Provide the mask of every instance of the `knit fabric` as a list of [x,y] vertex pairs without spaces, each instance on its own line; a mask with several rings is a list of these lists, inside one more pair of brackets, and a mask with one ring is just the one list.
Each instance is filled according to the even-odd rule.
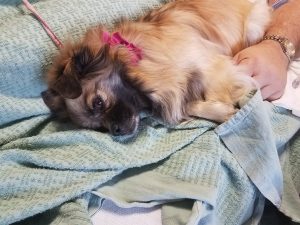
[[[300,166],[299,128],[300,120],[288,111],[263,102],[258,91],[247,105],[228,122],[219,126],[214,123],[203,120],[195,120],[172,128],[161,124],[149,117],[145,117],[140,125],[138,135],[130,138],[114,138],[109,135],[76,127],[69,123],[62,123],[52,119],[40,96],[40,92],[46,89],[44,75],[57,49],[38,22],[32,17],[19,0],[0,0],[0,194],[0,224],[61,224],[91,224],[90,217],[94,204],[101,204],[101,198],[111,199],[120,207],[149,207],[162,204],[162,225],[197,224],[231,225],[244,224],[255,224],[259,219],[265,197],[278,206],[284,212],[295,220],[300,221],[298,200],[300,181],[298,170]],[[149,9],[161,5],[165,1],[155,0],[46,0],[33,1],[34,5],[62,41],[80,38],[88,27],[100,24],[112,25],[113,21],[123,16],[133,18]]]

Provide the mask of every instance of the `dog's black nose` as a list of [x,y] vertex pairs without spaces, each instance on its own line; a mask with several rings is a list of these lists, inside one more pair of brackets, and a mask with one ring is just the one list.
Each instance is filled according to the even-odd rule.
[[114,136],[130,135],[134,133],[136,131],[138,124],[138,123],[137,119],[131,119],[133,120],[128,120],[121,122],[112,122],[109,126],[109,132]]
[[122,130],[118,124],[112,124],[111,129],[111,131],[112,135],[117,136],[122,135],[123,131],[122,133]]

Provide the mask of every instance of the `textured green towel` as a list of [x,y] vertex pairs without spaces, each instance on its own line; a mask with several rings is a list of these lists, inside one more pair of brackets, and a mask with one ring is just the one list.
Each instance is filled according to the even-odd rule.
[[[147,117],[143,120],[138,136],[131,139],[114,139],[108,135],[75,127],[70,124],[62,124],[50,119],[49,111],[40,98],[40,94],[46,87],[43,81],[43,75],[57,50],[40,25],[17,0],[0,0],[0,203],[0,224],[10,224],[18,221],[22,224],[76,224],[81,225],[90,224],[89,214],[102,197],[112,199],[119,205],[124,207],[139,206],[149,207],[157,204],[163,204],[163,225],[196,224],[244,224],[259,217],[264,196],[277,203],[278,197],[283,194],[282,211],[300,221],[297,209],[299,205],[295,196],[299,193],[300,179],[297,170],[300,166],[299,131],[300,121],[285,110],[274,108],[271,104],[263,103],[258,93],[251,99],[250,103],[229,122],[218,127],[213,123],[202,120],[198,120],[170,129]],[[154,0],[45,0],[35,1],[35,6],[62,40],[66,40],[70,34],[73,39],[79,38],[88,27],[101,23],[110,24],[122,15],[134,17],[147,9],[160,5],[164,1]],[[282,180],[277,151],[288,148],[281,160],[285,174],[282,194]],[[263,185],[260,178],[266,178]],[[272,170],[268,170],[272,164]]]

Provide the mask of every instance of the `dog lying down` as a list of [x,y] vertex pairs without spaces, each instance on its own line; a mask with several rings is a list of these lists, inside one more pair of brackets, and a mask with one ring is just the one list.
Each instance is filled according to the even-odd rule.
[[82,127],[98,130],[107,130],[113,135],[128,135],[136,132],[139,122],[139,114],[143,111],[148,111],[155,117],[169,124],[174,125],[193,117],[203,118],[221,123],[229,119],[239,109],[239,104],[249,92],[255,88],[252,79],[245,75],[245,69],[233,64],[232,56],[244,48],[261,40],[269,20],[270,12],[269,8],[263,0],[252,3],[246,0],[229,0],[225,1],[213,0],[180,0],[169,3],[158,9],[152,11],[135,21],[123,20],[110,33],[103,27],[94,28],[89,30],[81,41],[77,43],[68,44],[60,51],[47,75],[49,89],[42,93],[44,101],[54,114],[61,118],[69,118],[75,123]]

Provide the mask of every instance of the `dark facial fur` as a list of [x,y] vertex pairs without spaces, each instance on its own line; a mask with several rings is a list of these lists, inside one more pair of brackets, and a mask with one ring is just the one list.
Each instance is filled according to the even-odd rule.
[[114,135],[124,135],[134,133],[137,129],[139,121],[139,113],[149,105],[145,96],[130,85],[127,75],[126,66],[119,59],[112,57],[108,54],[109,48],[106,44],[96,54],[87,46],[82,47],[73,52],[73,54],[69,61],[64,65],[58,66],[58,68],[63,68],[55,72],[56,80],[48,90],[42,93],[44,101],[53,112],[60,117],[68,117],[75,123],[83,127],[99,130],[107,130]]

